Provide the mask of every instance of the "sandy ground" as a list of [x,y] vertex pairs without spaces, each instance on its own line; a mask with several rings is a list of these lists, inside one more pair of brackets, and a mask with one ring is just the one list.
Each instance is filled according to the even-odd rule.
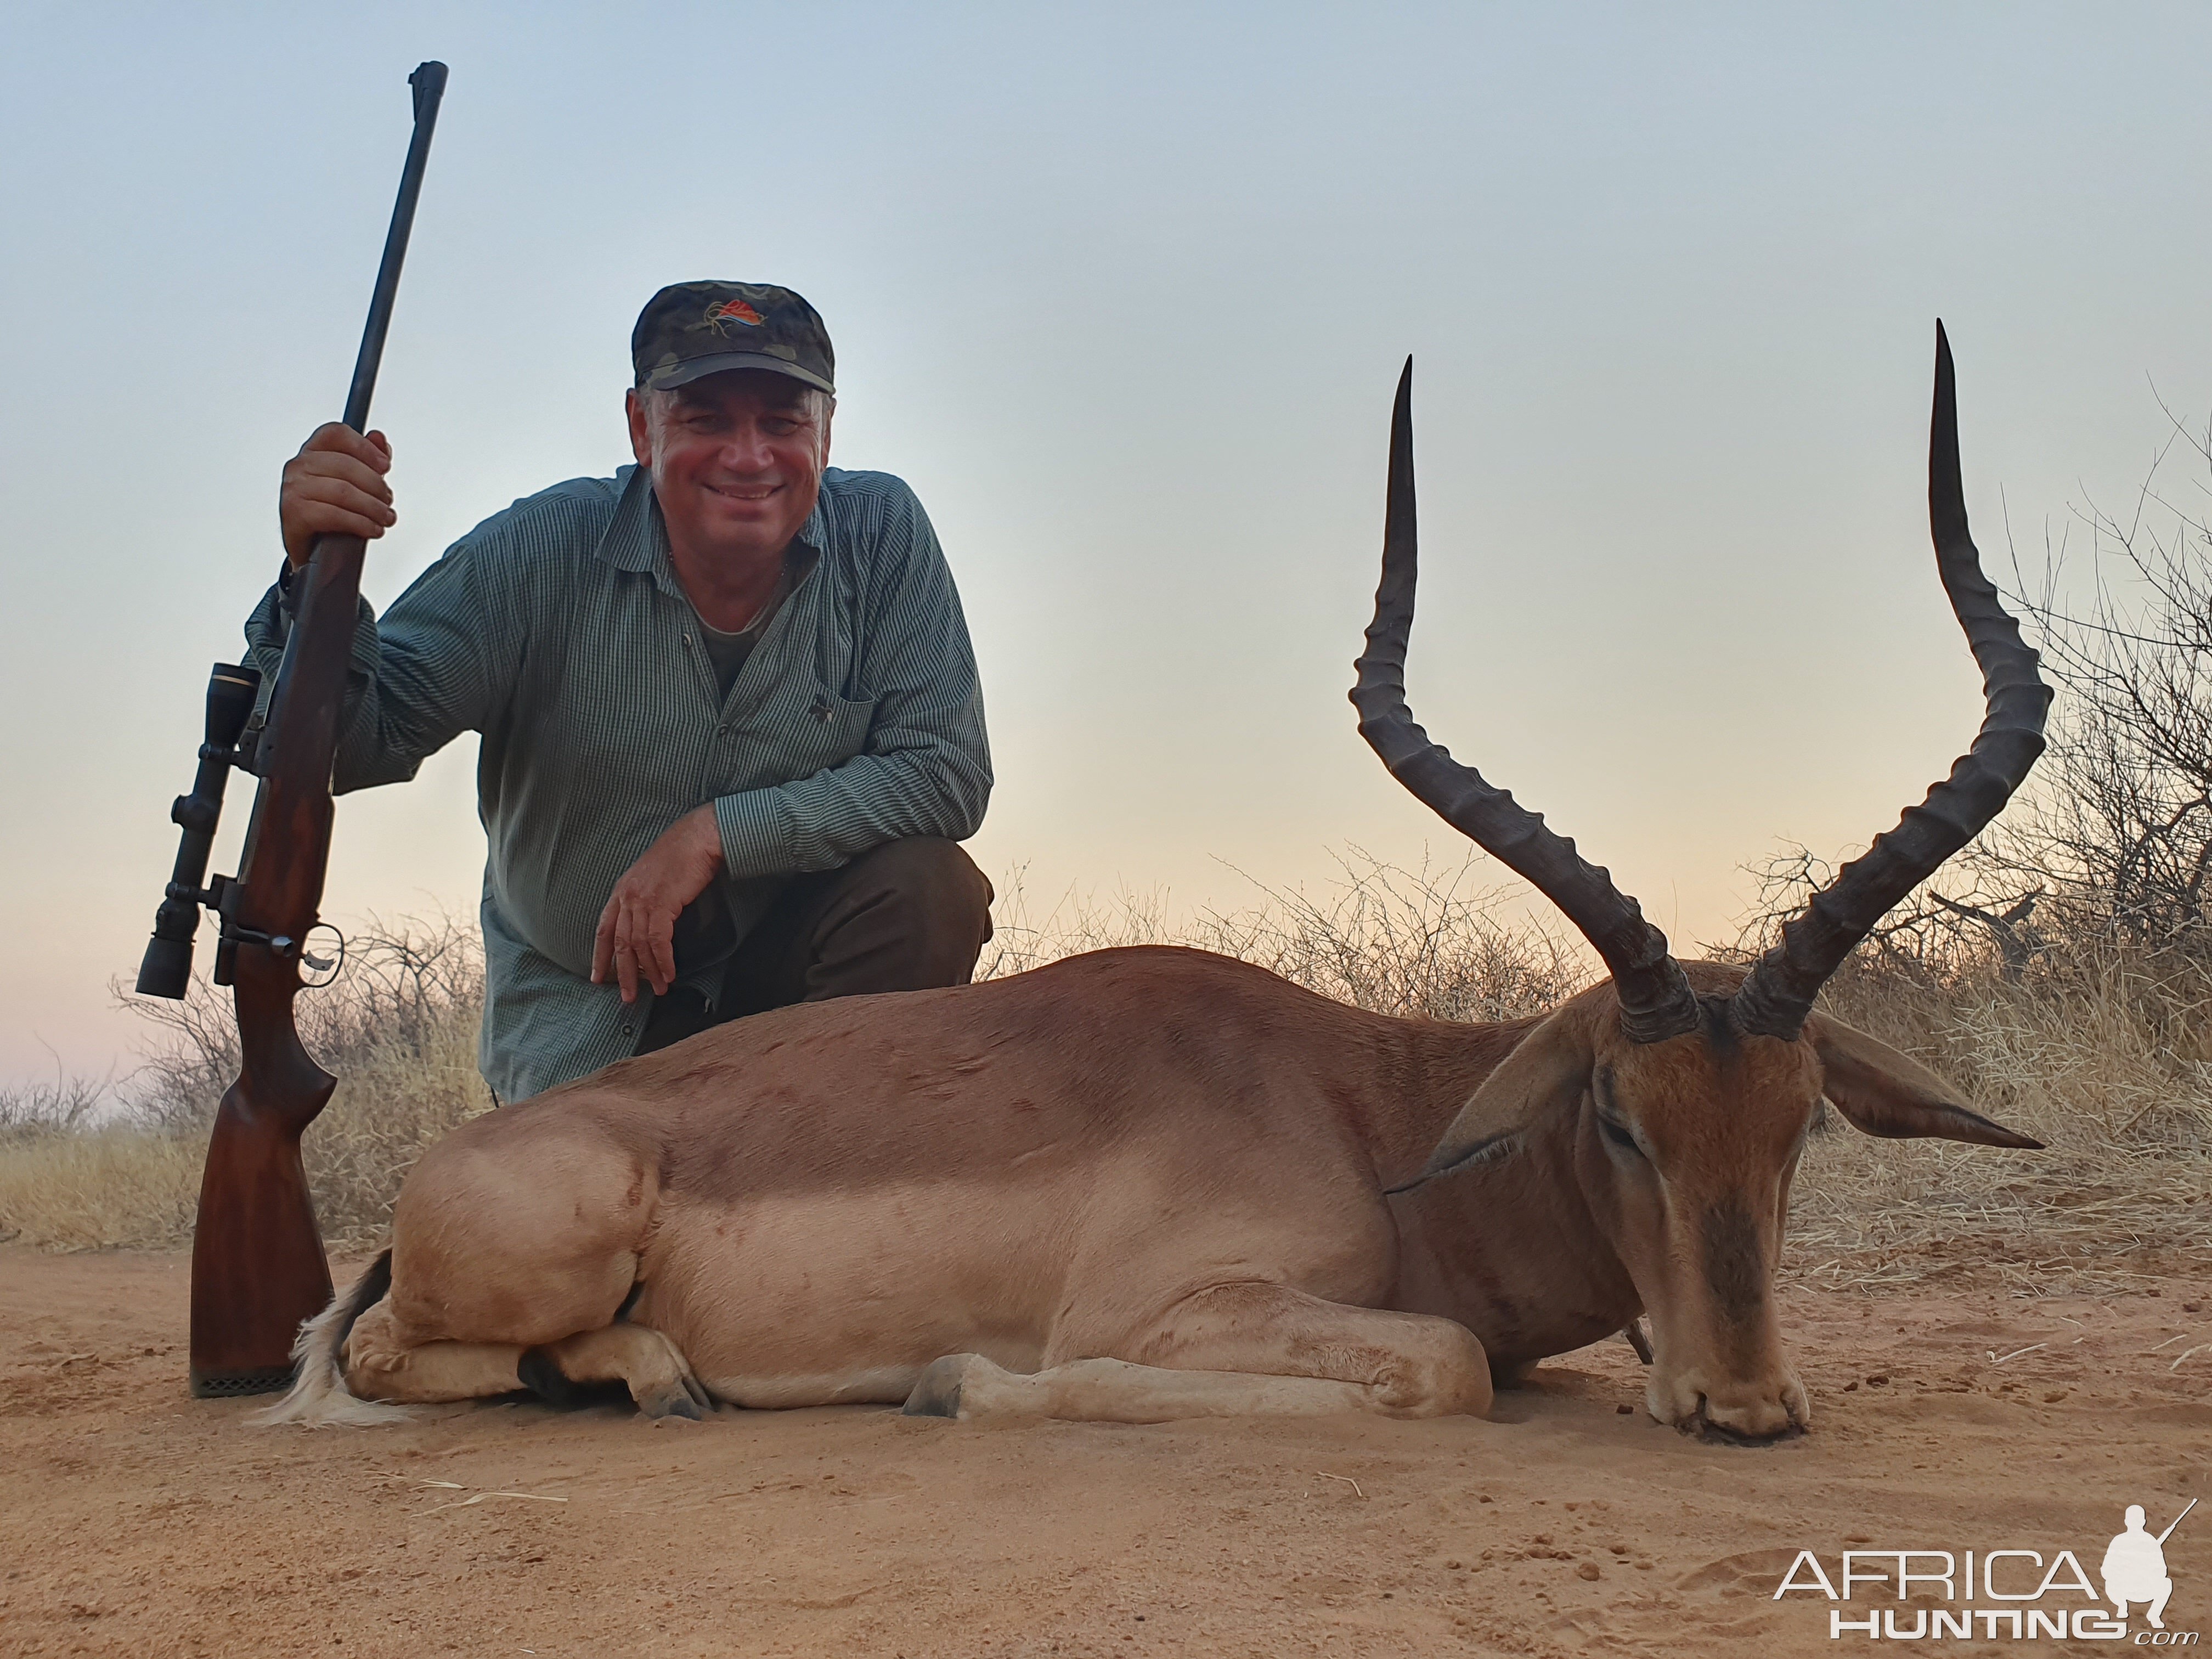
[[[2010,1299],[2002,1292],[1862,1296],[1793,1290],[1784,1319],[1816,1405],[1812,1434],[1767,1449],[1700,1443],[1644,1418],[1635,1357],[1618,1341],[1549,1362],[1487,1422],[1346,1419],[1131,1426],[1046,1424],[994,1428],[913,1420],[873,1407],[722,1415],[709,1423],[649,1425],[611,1407],[564,1414],[531,1404],[424,1409],[412,1425],[368,1431],[248,1431],[246,1402],[194,1402],[183,1390],[186,1266],[170,1255],[50,1256],[0,1246],[0,1653],[13,1655],[897,1655],[1671,1654],[1716,1656],[1839,1653],[1819,1596],[1771,1597],[1797,1548],[1817,1550],[1832,1574],[1844,1548],[2074,1549],[2093,1573],[2127,1503],[2145,1504],[2155,1530],[2191,1496],[2212,1498],[2212,1286],[2172,1279],[2118,1302]],[[2212,1633],[2212,1501],[2168,1541],[2171,1629]],[[2075,1650],[2000,1638],[1927,1644],[1953,1654]]]

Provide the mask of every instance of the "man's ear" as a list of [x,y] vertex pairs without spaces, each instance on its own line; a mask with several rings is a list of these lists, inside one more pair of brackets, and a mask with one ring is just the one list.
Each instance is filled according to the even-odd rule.
[[1594,1063],[1589,1009],[1570,1004],[1533,1029],[1476,1091],[1455,1116],[1425,1165],[1420,1179],[1427,1179],[1467,1164],[1508,1153],[1517,1137],[1543,1118],[1562,1097],[1572,1102],[1589,1085]]
[[639,465],[650,471],[653,454],[649,414],[644,394],[635,388],[626,392],[625,411],[635,459]]
[[1954,1090],[1926,1068],[1890,1046],[1831,1017],[1814,1013],[1807,1019],[1805,1030],[1825,1068],[1824,1095],[1860,1131],[1882,1138],[1939,1138],[1962,1142],[2030,1150],[2041,1150],[2043,1143],[2009,1129],[1972,1110]]

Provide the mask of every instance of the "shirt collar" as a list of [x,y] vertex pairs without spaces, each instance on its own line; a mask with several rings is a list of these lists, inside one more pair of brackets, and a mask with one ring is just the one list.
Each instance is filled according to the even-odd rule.
[[[682,591],[674,576],[666,529],[647,469],[634,464],[620,469],[615,476],[621,489],[615,512],[594,553],[615,568],[652,574],[661,589],[681,598]],[[827,546],[830,533],[827,515],[829,471],[825,470],[823,487],[814,507],[794,539],[795,544],[819,555]]]

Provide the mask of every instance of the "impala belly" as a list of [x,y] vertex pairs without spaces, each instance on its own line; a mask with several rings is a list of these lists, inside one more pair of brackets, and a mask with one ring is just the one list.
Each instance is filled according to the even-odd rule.
[[922,1367],[946,1354],[975,1352],[1013,1371],[1037,1370],[1061,1291],[1076,1201],[1011,1202],[1005,1188],[984,1182],[939,1180],[900,1187],[763,1194],[709,1203],[669,1197],[640,1267],[645,1286],[633,1317],[669,1335],[713,1395],[741,1406],[764,1407],[905,1400]]

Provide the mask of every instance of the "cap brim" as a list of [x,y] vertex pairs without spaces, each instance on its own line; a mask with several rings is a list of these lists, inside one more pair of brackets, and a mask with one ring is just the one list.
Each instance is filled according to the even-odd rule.
[[834,397],[836,389],[830,382],[786,359],[758,352],[731,352],[690,359],[667,368],[658,370],[640,384],[640,390],[668,390],[716,374],[739,369],[762,369],[781,374]]

